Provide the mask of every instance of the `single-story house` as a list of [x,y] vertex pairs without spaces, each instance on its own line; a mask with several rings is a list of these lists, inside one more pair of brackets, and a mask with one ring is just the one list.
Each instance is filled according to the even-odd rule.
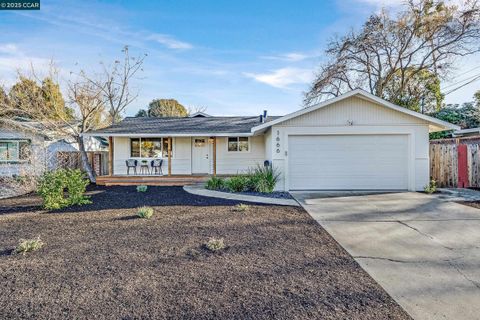
[[127,175],[126,159],[149,160],[160,158],[164,159],[164,173],[170,175],[231,175],[243,172],[268,160],[279,173],[281,178],[276,190],[422,190],[429,181],[429,132],[454,129],[459,130],[458,126],[401,107],[358,89],[337,97],[284,116],[274,117],[264,114],[260,116],[219,117],[202,114],[184,118],[165,118],[129,117],[110,127],[89,133],[89,135],[107,137],[110,142],[112,175]]

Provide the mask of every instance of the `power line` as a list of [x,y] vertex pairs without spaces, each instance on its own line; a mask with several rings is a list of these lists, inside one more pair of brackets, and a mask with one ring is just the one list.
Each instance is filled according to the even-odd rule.
[[461,76],[471,72],[475,70],[480,68],[480,65],[473,67],[466,71],[456,75],[452,78],[451,78],[452,80],[457,78]]
[[457,87],[449,91],[444,94],[445,96],[461,88],[478,80],[480,80],[480,74],[478,75],[477,76],[477,77]]
[[452,87],[461,83],[465,81],[467,81],[477,77],[480,75],[480,73],[469,77],[462,80],[457,81],[442,88],[444,90],[448,88]]

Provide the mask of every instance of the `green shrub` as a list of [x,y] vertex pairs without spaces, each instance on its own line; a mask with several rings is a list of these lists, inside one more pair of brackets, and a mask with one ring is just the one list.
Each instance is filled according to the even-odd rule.
[[432,194],[436,192],[437,192],[437,188],[436,181],[433,179],[431,179],[431,180],[424,188],[425,193]]
[[81,205],[91,203],[88,197],[85,196],[86,188],[89,185],[90,181],[85,178],[85,174],[79,170],[66,170],[66,187],[68,194],[68,205]]
[[222,238],[218,239],[214,238],[210,238],[205,245],[206,248],[211,251],[214,252],[225,249],[224,239]]
[[221,190],[225,188],[225,181],[224,179],[213,176],[206,182],[206,188],[212,190]]
[[234,176],[226,180],[225,183],[226,188],[231,192],[243,192],[248,190],[249,180],[248,176],[242,175],[237,175],[239,176]]
[[250,190],[262,193],[273,193],[276,183],[278,182],[279,174],[272,166],[262,166],[258,165],[255,169],[250,171],[248,175],[249,179],[249,188]]
[[139,187],[138,185],[136,189],[137,191],[138,192],[146,192],[148,188],[148,186],[144,185],[139,185]]
[[138,217],[145,219],[150,219],[153,215],[154,211],[153,208],[145,206],[139,208],[138,209],[137,213]]
[[24,255],[28,252],[35,251],[41,248],[44,244],[44,243],[39,237],[36,239],[21,239],[15,251]]
[[[60,209],[72,205],[80,205],[90,203],[89,197],[85,196],[86,187],[89,183],[88,179],[86,179],[84,173],[77,169],[60,169],[53,171],[45,172],[39,180],[38,191],[43,200],[43,207],[48,210]],[[65,191],[67,191],[67,199],[65,196]]]
[[237,205],[234,208],[234,210],[239,212],[243,212],[247,211],[250,207],[250,206],[242,203]]

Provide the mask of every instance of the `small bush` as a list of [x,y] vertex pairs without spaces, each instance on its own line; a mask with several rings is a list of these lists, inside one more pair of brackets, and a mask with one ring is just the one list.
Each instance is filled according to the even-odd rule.
[[279,174],[272,166],[262,166],[258,165],[254,170],[250,171],[248,175],[249,177],[249,189],[257,192],[264,193],[273,193],[276,183],[278,182]]
[[66,170],[66,187],[68,194],[68,205],[80,205],[92,203],[91,202],[88,197],[85,196],[86,188],[90,182],[85,178],[85,174],[79,170]]
[[230,178],[226,180],[225,185],[228,190],[232,192],[243,192],[248,190],[249,183],[249,179],[247,176],[243,175],[239,175]]
[[138,217],[145,219],[150,219],[153,215],[154,211],[153,208],[145,206],[139,208],[138,209],[137,213]]
[[[60,169],[53,171],[45,172],[39,180],[38,191],[43,200],[43,207],[48,210],[60,209],[72,205],[79,205],[91,203],[88,197],[84,195],[86,188],[89,183],[89,180],[85,178],[85,174],[77,169]],[[67,193],[68,197],[65,197],[65,190]]]
[[213,176],[206,182],[206,188],[210,190],[221,190],[225,188],[225,181],[224,179]]
[[20,240],[18,246],[17,246],[15,251],[24,255],[28,252],[29,252],[35,251],[41,248],[44,244],[42,240],[41,240],[39,236],[37,239],[26,239],[28,240],[22,239]]
[[428,194],[432,194],[436,192],[437,192],[437,188],[436,181],[434,179],[430,179],[432,180],[424,187],[424,192]]
[[225,249],[224,239],[222,238],[218,239],[214,238],[210,238],[205,245],[206,248],[211,251],[214,252]]
[[146,192],[148,188],[148,186],[144,185],[139,185],[139,187],[138,185],[136,189],[137,191],[138,192]]
[[242,203],[237,205],[234,208],[234,210],[239,212],[243,212],[247,211],[250,207],[250,206]]

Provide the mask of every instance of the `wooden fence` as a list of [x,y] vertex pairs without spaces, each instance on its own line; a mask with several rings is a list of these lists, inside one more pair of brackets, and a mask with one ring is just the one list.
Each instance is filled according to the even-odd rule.
[[[108,152],[104,151],[100,151],[96,152],[87,152],[88,160],[96,176],[108,175]],[[57,168],[61,168],[68,169],[66,168],[75,169],[82,169],[81,153],[77,151],[71,152],[56,152],[57,162]]]
[[442,187],[449,187],[453,188],[460,187],[480,187],[480,143],[477,141],[469,141],[469,143],[460,143],[458,144],[453,141],[446,140],[445,143],[431,142],[430,147],[430,175],[437,182],[437,186]]

